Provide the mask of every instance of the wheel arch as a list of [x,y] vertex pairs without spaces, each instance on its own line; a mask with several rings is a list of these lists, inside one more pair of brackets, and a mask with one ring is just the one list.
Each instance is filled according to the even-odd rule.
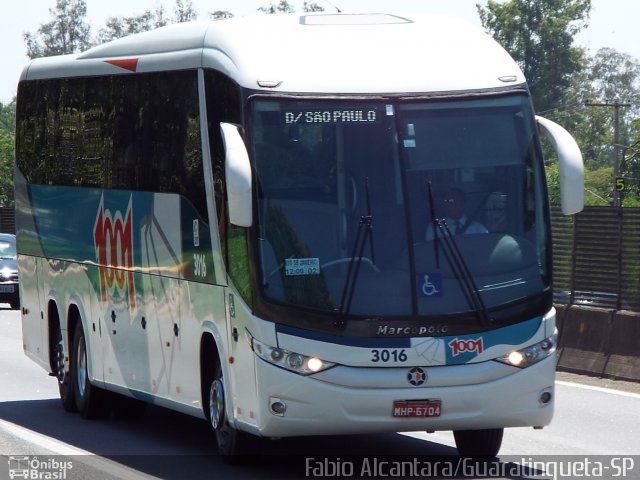
[[220,364],[221,360],[220,350],[212,332],[206,331],[201,335],[200,346],[200,356],[199,360],[200,372],[201,403],[204,415],[209,421],[209,384],[214,377],[217,366]]
[[73,346],[75,339],[74,340],[76,328],[79,322],[82,322],[79,309],[76,304],[70,304],[67,311],[67,329],[69,341],[71,346]]
[[[62,329],[62,328],[58,306],[56,300],[50,299],[47,304],[47,321],[48,331],[49,361],[51,372],[56,372],[55,344],[57,339],[57,331]],[[65,339],[63,334],[62,336],[63,340],[66,340],[67,346],[69,345],[69,339]],[[69,351],[68,349],[64,351]]]
[[[82,308],[75,303],[69,303],[66,315],[63,315],[58,301],[54,298],[49,298],[47,305],[48,346],[49,348],[49,364],[52,372],[55,366],[54,344],[56,340],[57,329],[61,330],[66,352],[70,352],[73,345],[75,332],[78,322],[82,322]],[[66,330],[66,336],[64,333]]]

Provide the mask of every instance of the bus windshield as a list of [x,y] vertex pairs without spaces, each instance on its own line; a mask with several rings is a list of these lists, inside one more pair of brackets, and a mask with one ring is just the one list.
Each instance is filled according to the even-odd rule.
[[535,144],[535,125],[528,98],[522,93],[443,101],[352,101],[255,98],[251,104],[250,140],[257,180],[257,232],[262,294],[265,301],[351,316],[401,317],[453,316],[474,318],[479,309],[492,321],[517,304],[528,304],[527,316],[531,318],[532,299],[548,296],[550,285],[550,258],[543,164]]

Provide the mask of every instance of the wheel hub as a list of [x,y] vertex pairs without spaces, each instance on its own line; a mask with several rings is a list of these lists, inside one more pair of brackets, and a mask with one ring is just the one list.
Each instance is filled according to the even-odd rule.
[[56,371],[57,377],[59,382],[63,382],[65,378],[64,354],[64,345],[62,340],[60,340],[57,347],[56,358]]
[[224,395],[224,386],[221,378],[214,380],[211,386],[209,401],[209,410],[212,427],[217,430],[223,426],[225,406]]
[[87,363],[86,352],[84,342],[80,342],[77,352],[77,370],[76,374],[77,382],[77,390],[80,397],[83,397],[85,393],[85,384],[87,376]]

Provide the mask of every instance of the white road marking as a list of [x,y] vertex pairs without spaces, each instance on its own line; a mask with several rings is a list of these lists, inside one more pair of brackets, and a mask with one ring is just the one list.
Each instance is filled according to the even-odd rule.
[[151,480],[159,478],[153,476],[140,473],[130,468],[101,457],[93,453],[73,446],[5,420],[0,419],[0,429],[9,434],[19,438],[31,444],[36,445],[56,455],[73,457],[70,461],[74,462],[78,461],[88,466],[117,478],[125,478],[128,480]]
[[640,394],[631,392],[608,388],[593,386],[570,382],[556,380],[556,384],[569,387],[580,388],[588,390],[597,391],[604,393],[606,393],[640,399]]

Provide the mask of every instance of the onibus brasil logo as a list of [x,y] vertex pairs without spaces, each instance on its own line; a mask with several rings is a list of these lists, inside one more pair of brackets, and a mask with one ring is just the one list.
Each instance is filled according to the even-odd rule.
[[42,458],[26,456],[9,456],[8,460],[9,468],[9,478],[12,480],[20,478],[38,480],[65,480],[68,478],[67,474],[68,470],[74,469],[72,461],[63,461],[53,458]]
[[122,298],[128,297],[131,310],[135,310],[135,289],[133,277],[133,245],[132,222],[132,200],[130,196],[124,218],[120,210],[113,211],[104,208],[104,194],[101,198],[94,226],[94,243],[96,255],[99,266],[99,272],[100,294],[102,302],[107,302],[108,297],[116,295]]

